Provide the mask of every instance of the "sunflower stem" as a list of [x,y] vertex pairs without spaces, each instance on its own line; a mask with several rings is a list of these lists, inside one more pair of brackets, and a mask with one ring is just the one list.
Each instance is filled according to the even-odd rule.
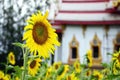
[[23,49],[23,60],[24,58],[23,66],[24,70],[22,74],[22,80],[26,80],[27,71],[27,67],[28,55],[28,50],[23,48],[22,51]]
[[5,74],[7,74],[8,68],[7,70],[8,66],[8,59],[7,57],[7,62],[5,66]]

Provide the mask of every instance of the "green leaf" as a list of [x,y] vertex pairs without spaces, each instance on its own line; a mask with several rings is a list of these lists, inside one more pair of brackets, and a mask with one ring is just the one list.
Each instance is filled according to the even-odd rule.
[[108,64],[106,63],[101,63],[102,66],[106,68],[107,66],[108,68]]
[[14,66],[10,65],[8,65],[7,68],[7,70],[14,68]]
[[59,76],[60,75],[61,75],[64,70],[64,65],[61,65],[57,72]]
[[29,75],[26,75],[26,79],[29,80],[37,80],[37,77],[35,77],[37,76],[33,77]]
[[108,79],[114,80],[112,79],[117,79],[120,75],[116,75],[110,74],[112,75],[108,75]]
[[16,66],[14,67],[16,76],[21,77],[22,72],[23,70],[18,66]]
[[86,64],[80,64],[81,67],[84,68],[86,67]]
[[24,44],[23,44],[19,42],[14,42],[16,43],[11,43],[14,45],[19,47],[24,48]]

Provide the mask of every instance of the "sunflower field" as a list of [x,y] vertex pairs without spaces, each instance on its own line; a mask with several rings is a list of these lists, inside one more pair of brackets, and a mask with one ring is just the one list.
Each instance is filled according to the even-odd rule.
[[92,65],[92,51],[90,50],[87,51],[85,57],[85,59],[86,63],[82,64],[77,60],[75,61],[73,65],[63,64],[60,62],[56,62],[52,64],[54,65],[48,65],[48,62],[50,53],[53,54],[54,54],[55,46],[60,46],[60,44],[57,39],[58,37],[51,25],[48,21],[47,19],[48,15],[48,12],[47,12],[43,15],[39,10],[37,13],[33,14],[32,15],[27,21],[27,25],[24,28],[23,39],[24,43],[18,43],[20,42],[14,43],[12,44],[15,46],[17,46],[21,48],[23,55],[23,66],[20,66],[16,65],[16,58],[14,54],[14,53],[16,53],[11,51],[8,55],[7,59],[7,63],[0,63],[1,64],[5,66],[5,68],[4,70],[0,70],[0,80],[119,80],[120,78],[120,52],[116,52],[112,54],[111,53],[112,59],[110,63],[101,63],[101,64],[104,68],[101,70],[99,70],[91,69]]

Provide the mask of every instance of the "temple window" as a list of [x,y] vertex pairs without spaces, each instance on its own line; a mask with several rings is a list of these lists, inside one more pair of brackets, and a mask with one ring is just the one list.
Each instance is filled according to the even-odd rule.
[[101,64],[101,58],[102,60],[101,55],[101,42],[98,37],[97,34],[95,34],[92,41],[90,43],[92,52],[93,60],[93,66],[96,66]]
[[78,60],[79,58],[79,54],[78,50],[79,44],[74,35],[72,39],[72,40],[69,44],[69,54],[68,63],[71,64],[75,62],[77,58]]
[[93,46],[92,50],[93,48],[93,58],[98,58],[99,57],[98,52],[99,54],[99,47],[97,46]]
[[72,59],[76,59],[77,57],[77,49],[78,48],[74,47],[70,49],[72,49]]
[[116,52],[114,51],[119,51],[120,49],[120,34],[119,32],[116,36],[116,37],[113,41],[114,46],[114,50],[112,51]]

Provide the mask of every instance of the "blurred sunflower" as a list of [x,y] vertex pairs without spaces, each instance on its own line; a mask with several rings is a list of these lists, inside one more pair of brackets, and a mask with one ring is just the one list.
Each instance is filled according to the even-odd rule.
[[57,78],[57,80],[62,80],[67,72],[69,71],[69,65],[64,65],[60,67],[59,72]]
[[62,63],[60,62],[55,62],[53,65],[53,69],[56,70],[58,70],[60,67]]
[[33,76],[35,76],[37,73],[40,66],[41,59],[39,58],[37,58],[35,59],[31,61],[32,60],[28,61],[28,73]]
[[79,80],[75,75],[74,73],[71,74],[66,77],[66,80]]
[[51,76],[52,71],[52,67],[49,67],[47,70],[45,80],[49,79]]
[[15,56],[13,52],[11,52],[8,54],[8,58],[9,64],[10,62],[13,66],[15,63]]
[[20,80],[19,77],[15,77],[15,80]]
[[119,3],[117,0],[115,1],[113,1],[112,5],[113,3],[113,7],[117,7]]
[[88,50],[87,53],[87,62],[89,67],[93,66],[92,65],[92,50]]
[[115,52],[117,53],[113,53],[112,59],[115,64],[114,66],[118,67],[119,69],[120,67],[120,52]]
[[76,72],[79,73],[81,72],[80,62],[77,60],[76,60],[73,66],[74,66]]
[[47,11],[45,15],[41,15],[43,14],[39,11],[38,13],[32,15],[28,21],[28,25],[27,26],[26,25],[24,29],[25,31],[23,36],[23,40],[26,40],[26,42],[25,46],[29,48],[31,53],[34,53],[36,55],[38,52],[38,55],[43,57],[45,58],[49,57],[48,51],[49,52],[54,53],[55,48],[54,45],[60,46],[60,44],[57,39],[58,37],[56,33],[55,32],[56,30],[52,28],[51,24],[50,24],[46,18],[48,17],[48,13]]
[[101,80],[102,80],[103,76],[99,71],[95,70],[94,69],[93,74],[94,79]]
[[114,75],[117,75],[119,71],[117,68],[116,63],[117,62],[114,62],[112,67],[112,71]]
[[[102,70],[102,74],[105,75],[108,75],[110,73],[110,69],[106,68]],[[106,77],[107,76],[105,76],[105,77]]]
[[6,77],[11,80],[11,75],[10,74],[6,74]]
[[86,78],[87,77],[91,75],[91,70],[89,68],[85,73]]
[[118,70],[114,67],[113,66],[113,70],[112,70],[114,75],[117,75],[118,74]]
[[8,76],[4,75],[4,74],[1,70],[0,73],[0,80],[9,80]]

